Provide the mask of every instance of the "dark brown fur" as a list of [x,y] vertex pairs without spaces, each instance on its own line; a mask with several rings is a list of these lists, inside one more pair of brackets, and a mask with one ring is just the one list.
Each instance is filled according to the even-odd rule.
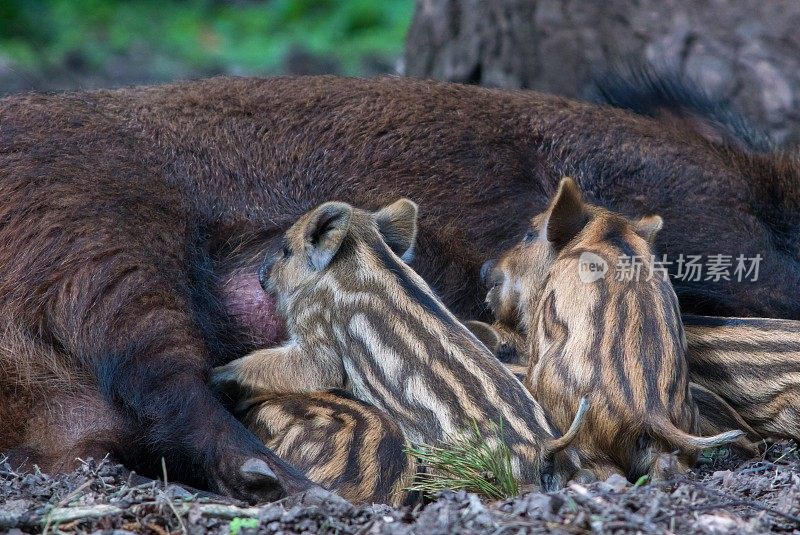
[[[272,79],[217,79],[164,86],[53,95],[20,95],[0,100],[0,311],[35,345],[43,348],[31,358],[42,361],[56,354],[69,369],[92,377],[81,389],[115,407],[121,416],[118,437],[137,434],[145,445],[128,451],[154,464],[165,455],[170,473],[181,480],[250,499],[266,499],[308,488],[309,481],[270,452],[213,398],[205,383],[208,368],[277,341],[282,336],[270,303],[259,293],[255,270],[266,253],[277,249],[279,236],[301,214],[321,201],[335,198],[371,208],[404,194],[424,208],[416,267],[459,315],[478,316],[482,301],[476,282],[481,260],[495,255],[522,232],[522,221],[509,215],[542,210],[562,174],[576,176],[590,200],[627,214],[659,212],[669,221],[658,245],[665,253],[762,253],[764,261],[758,283],[688,283],[676,287],[684,308],[701,312],[799,317],[797,162],[789,157],[738,152],[631,113],[529,92],[512,92],[405,79],[355,80],[319,77]],[[240,467],[251,457],[265,462],[275,474],[241,472]],[[6,425],[19,437],[28,417],[23,411],[10,415]],[[20,367],[12,356],[3,368]],[[24,440],[7,446],[24,449]]]

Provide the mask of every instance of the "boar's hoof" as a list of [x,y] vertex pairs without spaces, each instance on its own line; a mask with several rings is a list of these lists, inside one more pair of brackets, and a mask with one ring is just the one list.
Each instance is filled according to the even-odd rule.
[[246,500],[254,503],[275,501],[285,496],[285,492],[276,475],[264,460],[255,458],[248,458],[241,466],[239,471],[242,479],[241,492],[244,496]]
[[246,478],[252,478],[257,481],[261,478],[268,478],[277,481],[277,477],[273,471],[269,467],[265,461],[255,458],[249,458],[242,466],[240,470]]
[[273,502],[286,496],[285,489],[274,472],[264,460],[252,457],[242,461],[232,459],[219,465],[211,470],[210,478],[211,490],[217,493],[252,503]]

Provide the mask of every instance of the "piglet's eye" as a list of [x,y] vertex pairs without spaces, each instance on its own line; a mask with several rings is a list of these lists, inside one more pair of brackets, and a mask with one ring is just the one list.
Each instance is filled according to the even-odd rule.
[[523,242],[527,244],[532,243],[535,238],[535,234],[533,230],[529,230],[524,236],[523,238]]
[[282,249],[283,256],[286,258],[290,257],[292,253],[291,249],[288,244],[289,243],[284,242]]

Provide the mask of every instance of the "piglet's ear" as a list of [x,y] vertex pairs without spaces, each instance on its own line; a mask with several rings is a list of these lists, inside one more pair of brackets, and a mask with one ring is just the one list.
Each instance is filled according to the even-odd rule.
[[320,206],[310,214],[304,229],[305,246],[311,265],[317,270],[323,270],[328,266],[339,250],[350,227],[353,209],[349,204],[338,202],[329,202]]
[[590,213],[583,201],[582,195],[579,188],[572,178],[564,177],[561,181],[557,192],[549,207],[549,217],[546,224],[546,234],[548,241],[552,242],[557,248],[563,247],[579,233],[590,220]]
[[414,246],[416,241],[417,229],[418,206],[411,200],[403,198],[373,213],[373,217],[384,240],[393,252],[408,264],[413,258]]
[[501,341],[499,334],[493,326],[484,322],[476,320],[467,320],[464,324],[472,334],[488,348],[492,353],[496,353]]
[[657,215],[649,215],[651,216],[646,216],[634,222],[633,224],[635,232],[645,239],[648,243],[653,244],[658,233],[663,227],[663,219]]

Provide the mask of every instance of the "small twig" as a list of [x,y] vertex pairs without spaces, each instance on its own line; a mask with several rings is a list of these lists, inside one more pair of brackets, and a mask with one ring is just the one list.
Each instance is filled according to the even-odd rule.
[[[28,461],[28,457],[22,461],[22,462],[15,470],[11,467],[11,471],[0,471],[0,475],[11,476],[16,478],[20,478],[20,473],[25,465]],[[8,462],[9,458],[4,456],[3,463]],[[10,462],[9,465],[10,467]]]
[[166,490],[168,483],[167,470],[165,460],[165,459],[162,455],[161,459],[161,463],[163,480],[164,487]]
[[501,535],[511,530],[530,530],[533,525],[531,522],[525,522],[517,521],[517,522],[506,524],[498,527],[491,535]]
[[[121,514],[127,510],[116,506],[100,504],[92,506],[60,507],[53,508],[45,515],[37,515],[26,512],[15,514],[0,513],[0,530],[6,530],[14,528],[38,528],[44,526],[48,521],[52,524],[60,524],[76,520],[80,521],[92,519],[98,519]],[[181,518],[193,508],[204,516],[226,520],[230,520],[238,517],[251,518],[258,518],[261,510],[256,507],[241,507],[219,504],[174,504],[170,504],[184,529],[186,529]],[[134,504],[137,507],[157,504],[151,501]]]
[[356,531],[355,535],[364,535],[369,532],[370,532],[373,527],[376,523],[377,522],[373,519],[372,519],[367,522],[360,528]]
[[782,454],[779,458],[774,461],[775,464],[779,463],[787,456],[795,452],[797,448],[796,447],[792,447],[792,448]]
[[610,520],[603,523],[604,532],[614,532],[618,530],[623,530],[626,532],[637,533],[641,533],[641,526],[633,522],[625,520]]
[[[56,504],[53,508],[54,509],[62,507],[68,505],[73,498],[80,495],[80,493],[92,484],[93,481],[91,479],[86,481],[66,496]],[[43,535],[46,535],[49,531],[52,522],[52,518],[49,513],[46,517],[46,521],[45,525],[43,529]]]
[[223,519],[232,519],[237,517],[258,518],[261,510],[256,507],[240,507],[228,505],[214,504],[198,504],[194,506],[202,515],[212,517]]
[[152,487],[156,481],[147,481],[149,482],[142,483],[138,485],[132,486],[124,486],[120,489],[109,496],[112,500],[113,499],[119,498],[128,493],[138,490],[142,490],[148,487]]
[[746,469],[738,470],[735,472],[730,472],[737,474],[747,474],[760,472],[768,470],[773,468],[774,464],[769,461],[761,461],[756,465]]
[[[82,465],[88,469],[90,469],[90,466],[88,462],[84,460],[79,457],[74,458],[82,464]],[[36,466],[35,464],[34,466]]]
[[175,506],[172,501],[166,493],[162,491],[159,491],[162,497],[166,500],[167,504],[175,516],[178,521],[181,531],[185,535],[187,535],[187,529],[183,521],[181,514],[179,514]]
[[187,535],[187,529],[183,521],[181,514],[179,514],[174,504],[165,491],[168,489],[168,477],[165,459],[162,455],[161,462],[163,481],[164,490],[158,490],[160,496],[164,499],[178,521],[181,532],[185,535]]
[[565,531],[569,533],[577,534],[581,534],[592,533],[592,530],[583,528],[570,524],[563,524],[561,523],[548,521],[544,523],[548,530],[556,533],[560,531]]
[[122,509],[118,507],[109,505],[96,505],[90,506],[55,508],[51,510],[44,516],[25,513],[15,514],[8,514],[0,516],[0,529],[9,529],[17,527],[41,527],[49,522],[59,524],[76,520],[102,518],[122,513]]
[[55,507],[63,507],[69,504],[72,500],[80,495],[87,487],[91,486],[93,482],[92,480],[87,480],[73,491],[57,503]]

